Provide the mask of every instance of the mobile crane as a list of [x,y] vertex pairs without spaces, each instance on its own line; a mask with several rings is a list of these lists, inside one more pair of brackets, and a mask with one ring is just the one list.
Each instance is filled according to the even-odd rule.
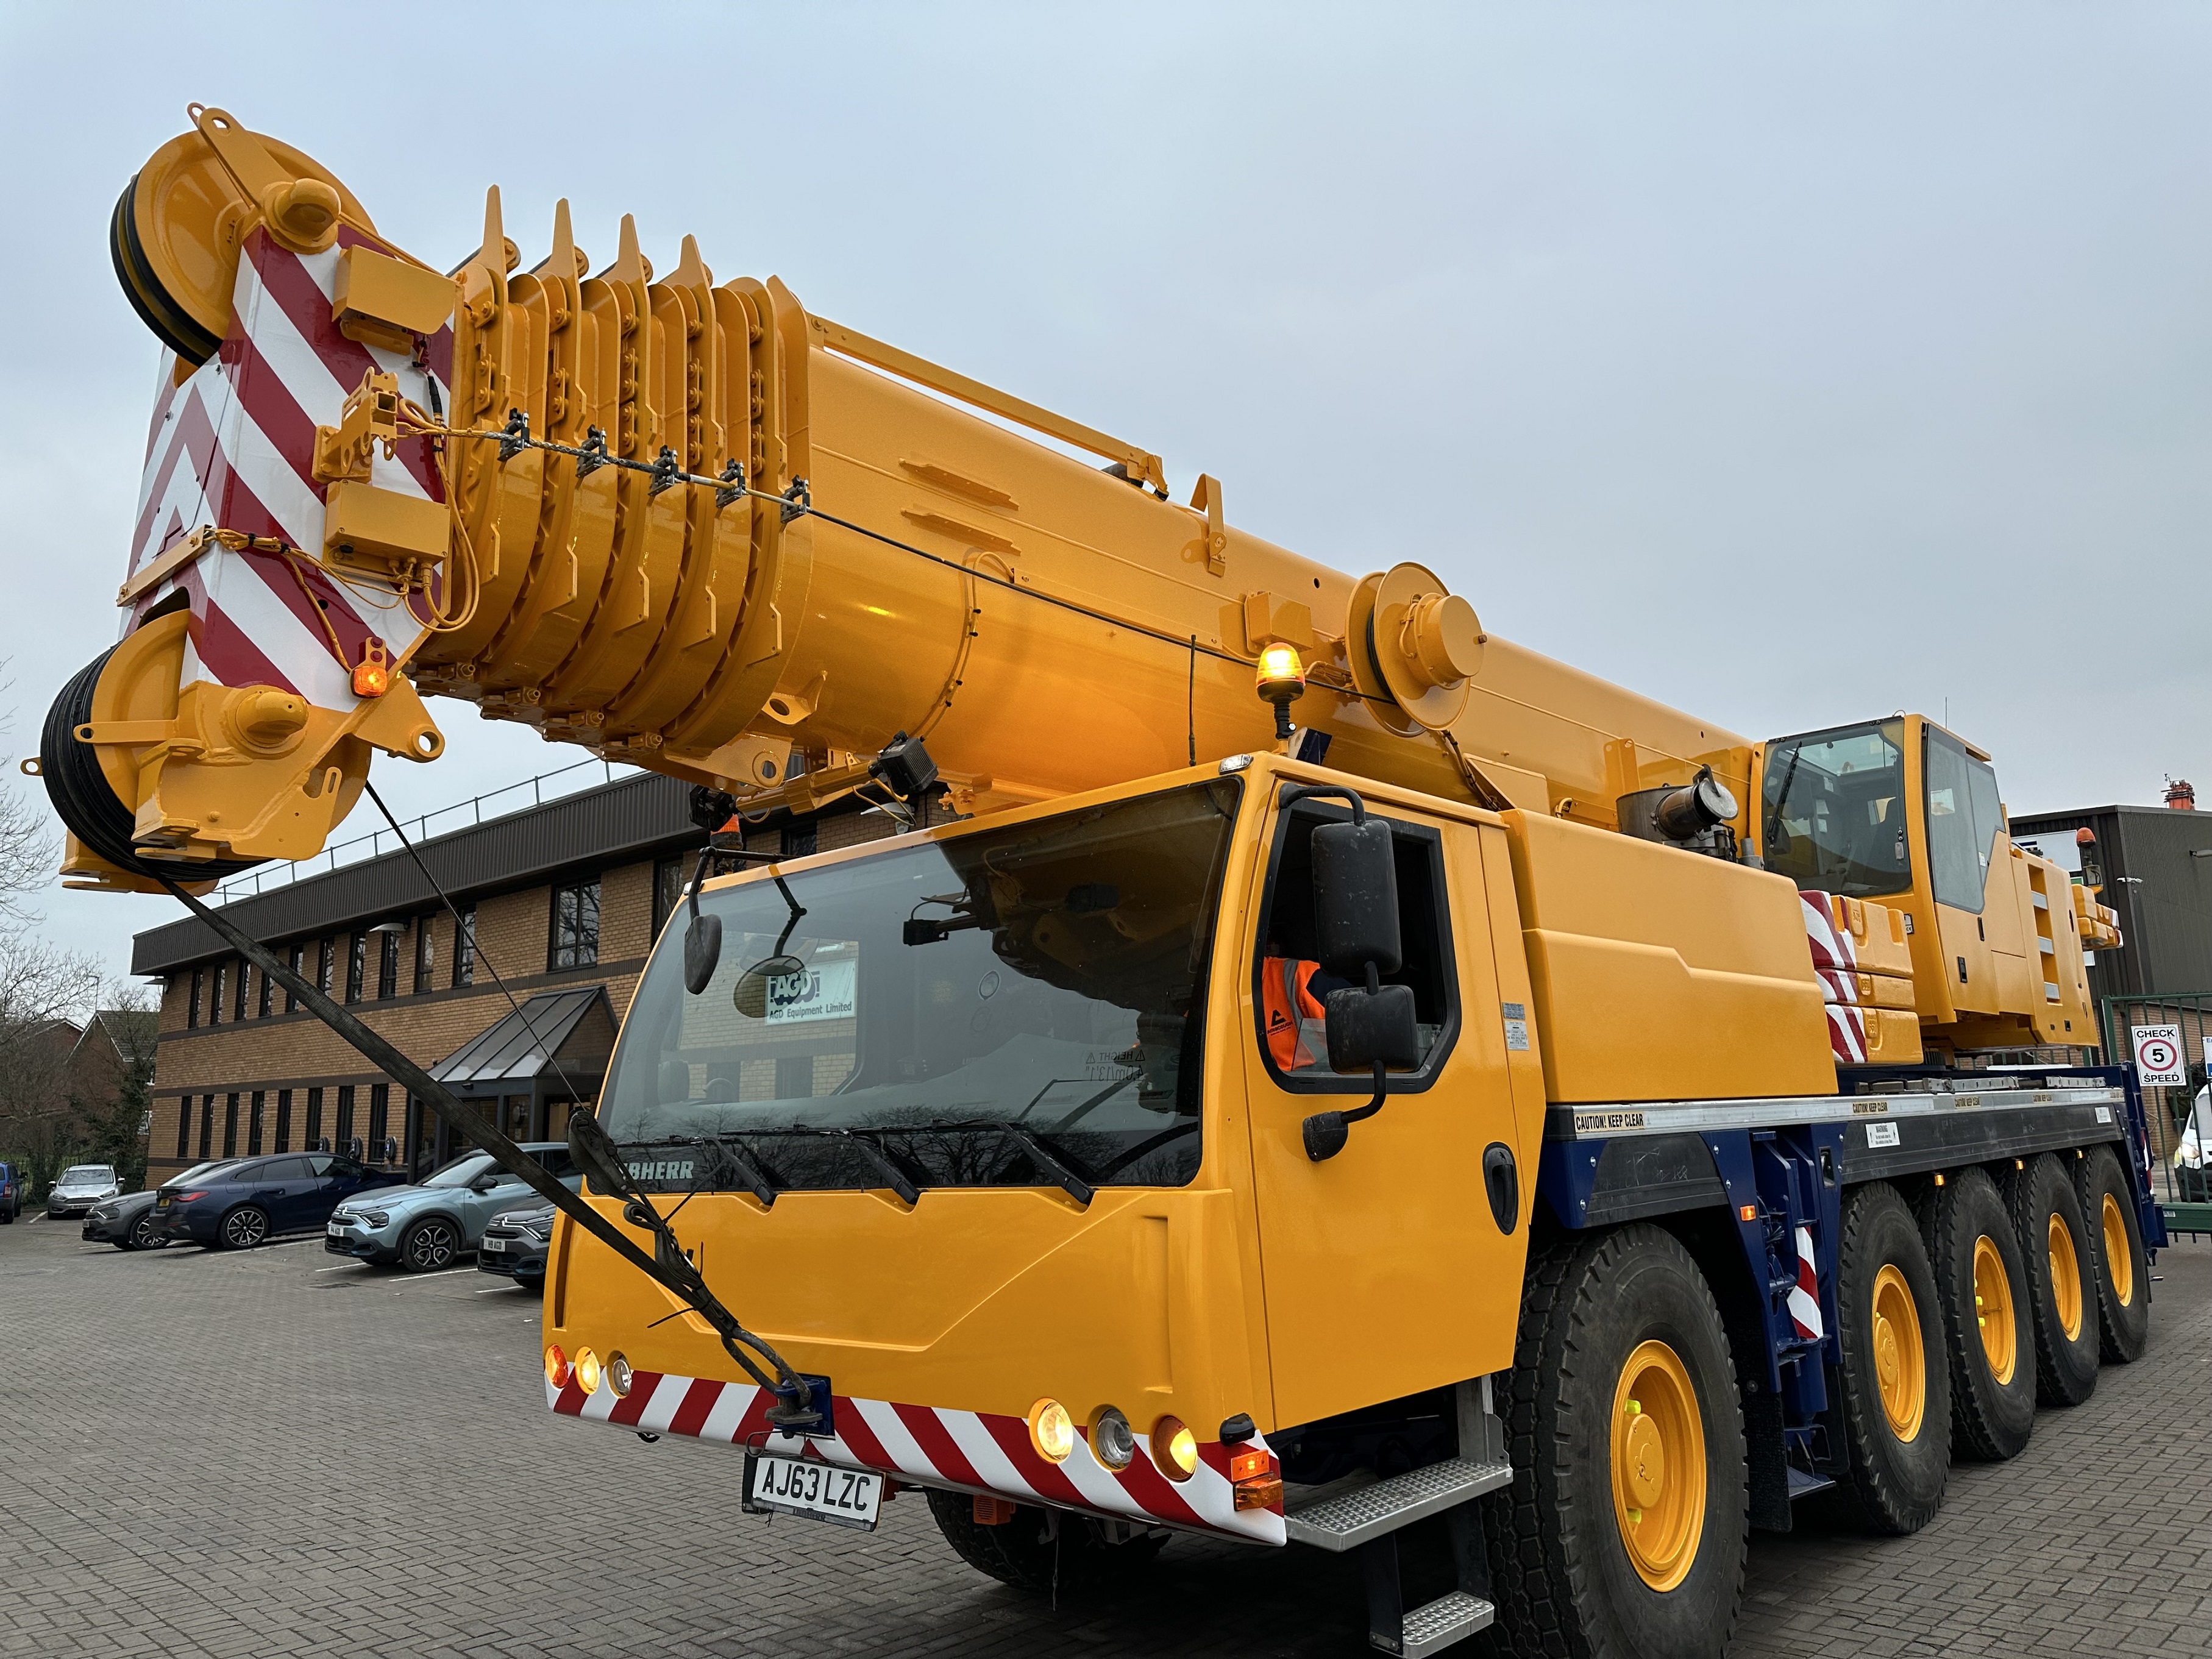
[[[629,222],[595,275],[561,204],[545,258],[526,270],[491,192],[479,246],[447,273],[394,246],[337,179],[301,152],[198,106],[118,202],[110,243],[128,297],[165,347],[116,644],[60,691],[33,763],[67,828],[70,884],[193,896],[237,868],[313,854],[356,802],[374,752],[427,763],[444,748],[425,692],[689,781],[735,874],[700,873],[629,1010],[547,1274],[545,1400],[560,1415],[732,1446],[736,1502],[861,1527],[913,1487],[963,1557],[1010,1583],[1067,1584],[1134,1571],[1178,1530],[1361,1554],[1376,1649],[1426,1654],[1494,1623],[1522,1650],[1612,1656],[1717,1654],[1736,1617],[1747,1525],[1786,1529],[1796,1498],[1834,1488],[1875,1530],[1912,1532],[1936,1512],[1952,1456],[2016,1454],[2039,1402],[2073,1404],[2148,1340],[2149,1252],[2161,1243],[2131,1068],[2097,1065],[2081,952],[2120,944],[2109,908],[2009,837],[1987,755],[1917,714],[1757,743],[1510,643],[1416,563],[1352,579],[1231,526],[1213,477],[1175,504],[1158,456],[809,313],[778,280],[715,282],[691,238],[659,276]],[[866,805],[896,818],[897,835],[806,858],[763,851],[744,827]],[[1398,1540],[1429,1523],[1449,1534],[1453,1583],[1408,1584]]]

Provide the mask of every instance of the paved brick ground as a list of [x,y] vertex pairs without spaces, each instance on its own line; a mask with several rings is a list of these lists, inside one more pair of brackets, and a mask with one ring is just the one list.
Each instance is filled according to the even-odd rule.
[[[43,1221],[0,1231],[0,1655],[374,1656],[963,1654],[1358,1655],[1364,1650],[1358,1581],[1348,1564],[1314,1554],[1176,1541],[1137,1593],[1112,1604],[1044,1606],[970,1573],[940,1541],[917,1494],[895,1501],[876,1535],[738,1515],[729,1452],[551,1421],[540,1405],[535,1301],[469,1270],[421,1280],[337,1266],[312,1242],[232,1256],[185,1249],[129,1257]],[[2165,1255],[2151,1353],[2134,1367],[2107,1369],[2089,1406],[2042,1416],[2028,1452],[2010,1465],[1958,1468],[1942,1516],[1917,1539],[1875,1542],[1811,1521],[1789,1537],[1756,1537],[1737,1659],[1818,1659],[1838,1656],[2212,1654],[2212,1248]]]

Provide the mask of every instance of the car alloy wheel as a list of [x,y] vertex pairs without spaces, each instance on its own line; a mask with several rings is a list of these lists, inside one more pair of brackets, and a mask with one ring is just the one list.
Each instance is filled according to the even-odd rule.
[[233,1212],[223,1219],[222,1232],[223,1243],[228,1248],[242,1249],[254,1248],[267,1237],[269,1227],[267,1214],[255,1206],[245,1206]]
[[411,1272],[435,1272],[449,1267],[459,1252],[459,1238],[453,1226],[442,1219],[433,1218],[416,1224],[402,1242],[400,1254],[403,1266]]
[[132,1224],[129,1235],[130,1246],[137,1250],[163,1248],[168,1242],[166,1237],[155,1234],[153,1229],[153,1220],[149,1212],[140,1216]]

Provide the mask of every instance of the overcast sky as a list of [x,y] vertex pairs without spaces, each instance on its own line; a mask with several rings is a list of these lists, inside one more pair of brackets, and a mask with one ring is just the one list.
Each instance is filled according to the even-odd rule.
[[[1496,631],[1759,738],[1910,708],[1941,716],[1992,751],[2014,811],[2158,799],[2167,771],[2212,786],[2204,550],[2212,489],[2212,11],[2199,6],[1500,6],[565,8],[0,6],[0,206],[12,234],[0,268],[0,506],[17,756],[62,680],[110,643],[158,347],[122,299],[105,247],[117,193],[198,100],[307,150],[348,183],[389,237],[442,265],[477,241],[483,185],[498,182],[526,264],[542,257],[556,197],[571,198],[579,242],[604,263],[626,210],[661,269],[690,230],[719,277],[781,274],[810,307],[1158,451],[1180,499],[1200,470],[1221,478],[1231,521],[1352,572],[1414,558],[1440,571]],[[453,746],[435,767],[378,763],[394,806],[420,811],[577,757],[436,702]],[[56,893],[48,931],[124,966],[131,933],[178,914],[170,900]]]

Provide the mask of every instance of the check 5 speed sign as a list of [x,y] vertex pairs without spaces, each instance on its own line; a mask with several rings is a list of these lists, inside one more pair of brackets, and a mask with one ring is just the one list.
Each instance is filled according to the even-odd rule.
[[2169,1024],[2136,1025],[2132,1031],[2135,1060],[2142,1086],[2185,1086],[2186,1079],[2179,1025]]

